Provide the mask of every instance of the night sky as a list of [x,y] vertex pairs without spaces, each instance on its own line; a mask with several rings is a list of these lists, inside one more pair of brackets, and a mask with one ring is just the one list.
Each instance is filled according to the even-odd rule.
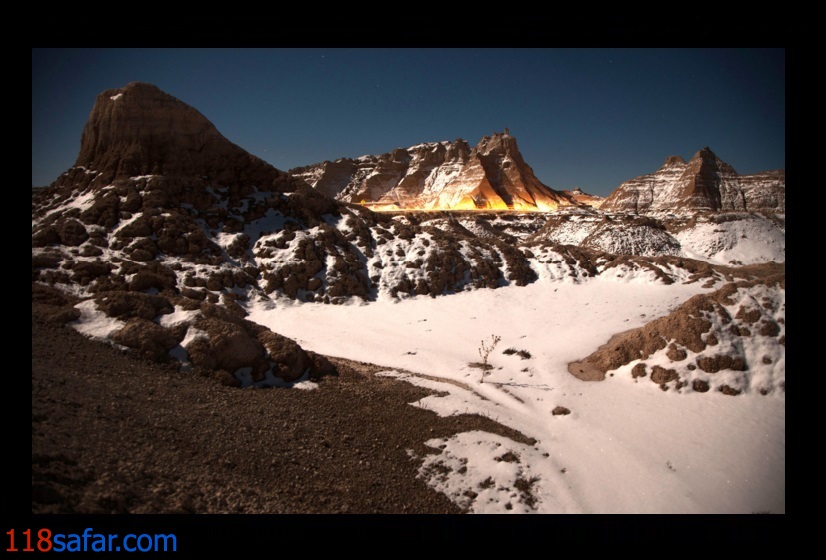
[[382,153],[423,142],[463,138],[473,146],[484,136],[508,127],[540,181],[557,190],[578,187],[593,194],[607,195],[623,181],[656,170],[669,154],[688,158],[706,145],[741,174],[785,167],[785,50],[773,49],[330,49],[32,49],[32,186],[48,185],[73,164],[79,150],[81,133],[98,92],[136,81],[150,82],[200,111],[231,141],[282,170],[336,158]]

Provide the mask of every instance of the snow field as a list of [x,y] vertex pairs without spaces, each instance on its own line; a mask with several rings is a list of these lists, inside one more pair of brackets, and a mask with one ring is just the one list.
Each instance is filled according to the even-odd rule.
[[[585,357],[618,332],[637,327],[665,314],[702,289],[698,284],[668,286],[600,277],[578,283],[538,282],[530,286],[468,291],[445,298],[415,297],[401,302],[384,298],[371,304],[325,305],[258,301],[250,310],[250,319],[292,338],[308,350],[408,370],[415,375],[387,372],[424,386],[448,392],[446,397],[429,396],[414,404],[442,415],[480,413],[538,440],[532,448],[488,433],[460,434],[434,445],[445,446],[441,454],[427,457],[420,475],[460,504],[474,512],[617,513],[750,513],[754,511],[785,512],[785,398],[748,393],[737,397],[714,394],[663,392],[646,378],[637,382],[617,375],[597,384],[579,381],[567,372],[568,362]],[[493,333],[503,337],[488,360],[494,367],[481,383],[481,370],[468,364],[480,361],[478,349],[482,340],[489,341]],[[519,458],[519,462],[495,461],[503,444]],[[501,353],[508,348],[530,352],[531,359]],[[571,415],[553,415],[556,406],[569,408]],[[497,485],[483,484],[490,475]]]

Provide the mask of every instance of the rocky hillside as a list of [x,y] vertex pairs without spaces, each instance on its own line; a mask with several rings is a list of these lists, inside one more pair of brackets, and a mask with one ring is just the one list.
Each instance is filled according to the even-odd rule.
[[229,382],[242,377],[252,383],[289,381],[330,369],[324,359],[305,352],[291,341],[247,321],[240,303],[252,297],[279,297],[339,304],[351,298],[402,297],[419,294],[439,295],[471,288],[489,288],[535,281],[536,275],[522,251],[496,237],[480,238],[457,224],[441,229],[419,224],[415,219],[393,219],[358,207],[350,209],[229,142],[199,112],[150,84],[134,83],[98,95],[86,126],[76,164],[32,199],[32,266],[33,296],[53,300],[61,311],[56,316],[90,335],[109,339],[155,359],[175,358],[218,373]]
[[541,211],[552,211],[561,206],[576,204],[571,196],[552,190],[539,181],[520,153],[515,138],[507,131],[484,137],[472,150],[466,141],[426,143],[376,156],[367,155],[356,159],[343,159],[292,169],[292,174],[303,179],[319,191],[342,201],[364,204],[377,209],[479,209]]
[[680,156],[670,156],[656,172],[638,177],[622,184],[605,200],[601,207],[604,211],[637,213],[656,212],[739,211],[785,213],[785,171],[769,171],[752,175],[739,175],[731,166],[720,159],[707,147],[696,153],[687,164]]
[[[198,111],[151,85],[136,82],[98,95],[84,132],[76,164],[32,198],[32,301],[49,302],[51,316],[93,337],[106,339],[156,360],[174,359],[214,374],[230,384],[282,384],[331,371],[330,363],[288,339],[246,320],[246,301],[286,299],[329,304],[423,295],[440,296],[467,290],[526,284],[541,280],[579,282],[600,274],[618,277],[641,274],[654,283],[721,278],[728,273],[695,258],[722,264],[785,260],[784,220],[746,213],[664,219],[632,216],[608,216],[588,206],[571,206],[550,216],[535,212],[415,212],[375,213],[360,205],[337,201],[324,193],[324,172],[313,189],[299,177],[280,171],[227,140]],[[371,197],[380,201],[390,192],[421,192],[419,178],[444,177],[450,160],[458,165],[451,189],[438,191],[448,207],[461,207],[468,200],[501,207],[529,205],[532,210],[569,200],[537,183],[509,134],[497,134],[466,151],[460,142],[422,145],[392,155],[406,179]],[[358,160],[367,178],[361,185],[380,185],[376,170],[393,168],[383,157]],[[338,198],[356,196],[350,179]]]
[[616,335],[609,342],[581,361],[569,364],[569,372],[583,380],[603,380],[607,373],[631,379],[649,379],[665,391],[670,388],[686,392],[701,392],[716,391],[732,396],[747,392],[758,392],[764,395],[774,392],[785,392],[785,275],[780,267],[774,267],[778,273],[771,275],[772,267],[764,267],[762,278],[746,281],[729,282],[717,291],[695,296],[681,305],[669,315],[655,320],[643,327]]
[[650,256],[676,255],[721,264],[751,264],[770,261],[785,262],[785,215],[739,212],[701,212],[685,215],[659,214],[655,216],[618,213],[559,212],[546,218],[541,227],[523,237],[527,243],[546,242],[578,246],[612,254]]

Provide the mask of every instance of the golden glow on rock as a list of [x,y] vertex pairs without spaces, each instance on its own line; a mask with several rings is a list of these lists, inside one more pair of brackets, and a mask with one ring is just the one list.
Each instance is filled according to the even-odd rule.
[[363,206],[375,212],[437,212],[441,211],[480,212],[501,212],[530,213],[553,212],[558,210],[548,205],[541,207],[525,206],[509,208],[503,203],[495,205],[488,205],[481,207],[474,205],[458,204],[451,207],[441,207],[437,206],[423,207],[404,207],[393,204],[368,203]]
[[550,200],[538,200],[535,209],[535,211],[546,212],[558,211],[559,205],[556,201]]
[[478,209],[476,202],[470,197],[466,196],[467,197],[462,198],[459,202],[451,207],[436,208],[436,209],[451,210],[474,210]]
[[515,200],[512,206],[508,206],[501,198],[489,199],[483,199],[478,202],[470,195],[462,197],[458,202],[450,204],[443,200],[437,200],[425,206],[405,206],[397,202],[382,201],[372,202],[361,201],[361,205],[375,212],[427,212],[450,211],[484,211],[525,213],[530,212],[556,212],[559,208],[560,204],[551,199],[543,199],[537,200],[533,203],[519,199]]
[[498,199],[490,200],[490,199],[485,201],[486,206],[485,210],[486,209],[490,210],[503,211],[511,210],[506,203],[502,199]]

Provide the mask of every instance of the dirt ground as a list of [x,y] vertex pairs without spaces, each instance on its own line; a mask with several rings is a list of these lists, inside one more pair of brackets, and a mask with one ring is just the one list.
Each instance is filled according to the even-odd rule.
[[323,378],[316,390],[280,389],[234,389],[194,372],[180,373],[175,366],[148,362],[86,338],[70,327],[52,321],[39,305],[32,306],[32,513],[461,513],[460,509],[416,477],[419,463],[409,457],[408,449],[419,456],[435,451],[423,445],[426,440],[468,430],[485,430],[524,441],[524,436],[481,416],[467,415],[445,418],[409,405],[429,393],[405,382],[372,375],[382,367],[335,359],[340,375]]

